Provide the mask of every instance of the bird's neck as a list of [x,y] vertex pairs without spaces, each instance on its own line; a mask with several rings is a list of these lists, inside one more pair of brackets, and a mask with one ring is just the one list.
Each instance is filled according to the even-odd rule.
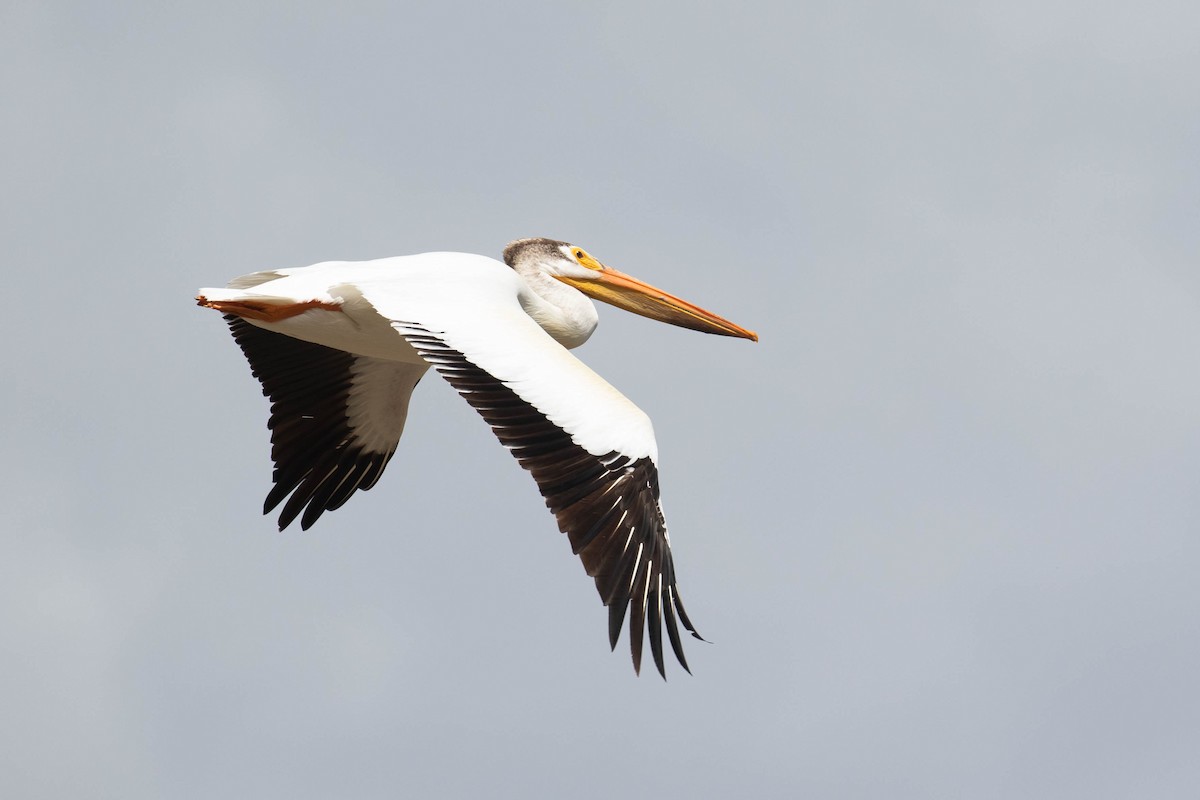
[[569,349],[582,345],[590,336],[598,324],[598,314],[592,301],[579,291],[551,277],[539,269],[519,270],[528,290],[521,293],[520,302],[526,313],[560,344]]

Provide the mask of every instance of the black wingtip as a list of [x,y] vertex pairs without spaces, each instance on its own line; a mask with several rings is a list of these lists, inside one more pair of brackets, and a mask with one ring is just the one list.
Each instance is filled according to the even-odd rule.
[[615,651],[624,622],[627,604],[618,602],[609,606],[609,631],[610,647]]
[[[291,520],[285,520],[282,515],[277,521],[277,530],[282,533],[289,525]],[[270,515],[273,510],[275,504],[271,504],[271,498],[268,497],[263,509],[262,514],[265,516]]]

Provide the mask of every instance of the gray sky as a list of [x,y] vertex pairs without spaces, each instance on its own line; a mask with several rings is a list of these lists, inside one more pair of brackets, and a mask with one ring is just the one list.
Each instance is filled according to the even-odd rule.
[[[1200,363],[1200,101],[1196,3],[1000,3],[560,4],[70,4],[8,0],[0,11],[0,115],[7,390],[1,396],[4,559],[0,559],[0,795],[7,797],[640,797],[1183,797],[1200,784],[1200,581]],[[195,290],[258,269],[445,249],[497,254],[511,238],[540,235],[572,240],[607,262],[759,331],[759,346],[666,327],[604,306],[599,334],[578,354],[654,417],[682,595],[707,644],[688,648],[695,675],[633,676],[625,643],[608,653],[604,610],[532,484],[466,404],[432,374],[418,389],[401,449],[381,483],[308,531],[281,534],[258,512],[270,478],[266,403],[217,315],[192,307]]]

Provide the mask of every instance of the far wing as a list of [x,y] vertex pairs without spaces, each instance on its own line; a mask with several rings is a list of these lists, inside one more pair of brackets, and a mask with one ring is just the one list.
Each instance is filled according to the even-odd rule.
[[356,355],[266,330],[234,315],[224,317],[272,404],[270,422],[274,485],[264,502],[264,513],[268,513],[286,499],[278,522],[281,531],[300,515],[302,529],[308,529],[325,511],[338,509],[358,490],[367,490],[374,486],[394,452],[404,427],[411,392],[426,370],[427,366]]

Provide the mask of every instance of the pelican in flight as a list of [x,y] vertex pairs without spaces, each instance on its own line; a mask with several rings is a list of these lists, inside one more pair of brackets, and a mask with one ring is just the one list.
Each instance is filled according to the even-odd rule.
[[608,609],[610,644],[614,650],[628,610],[633,667],[640,672],[644,632],[648,635],[653,661],[664,678],[663,627],[679,665],[688,671],[678,624],[700,640],[681,603],[659,493],[656,443],[648,416],[569,352],[589,339],[599,318],[588,296],[647,317],[694,330],[758,341],[755,333],[605,265],[578,246],[537,237],[509,243],[502,263],[480,255],[443,252],[356,262],[331,262],[255,273],[234,279],[226,288],[201,289],[197,304],[221,312],[271,403],[270,422],[274,484],[263,505],[266,514],[282,503],[280,531],[299,517],[303,530],[378,481],[402,434],[412,390],[431,366],[479,413],[534,480]]

